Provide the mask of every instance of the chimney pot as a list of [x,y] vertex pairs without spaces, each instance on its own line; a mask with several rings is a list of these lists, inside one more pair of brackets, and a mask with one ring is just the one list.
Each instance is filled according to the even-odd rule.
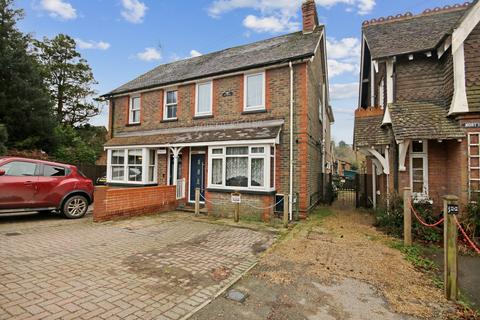
[[309,33],[313,32],[318,25],[319,23],[315,0],[304,0],[302,4],[303,27],[303,33]]

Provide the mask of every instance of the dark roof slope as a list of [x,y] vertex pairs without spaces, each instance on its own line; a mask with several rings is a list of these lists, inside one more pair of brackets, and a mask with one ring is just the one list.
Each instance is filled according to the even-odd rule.
[[363,27],[363,31],[367,41],[373,59],[382,58],[397,55],[432,50],[436,48],[445,37],[453,31],[467,11],[467,7],[461,7],[455,9],[436,11],[415,16],[406,17],[380,22],[366,22]]
[[309,57],[313,56],[323,30],[323,26],[319,26],[314,32],[307,34],[301,32],[297,32],[261,41],[241,46],[231,48],[197,57],[161,65],[131,81],[110,92],[105,96],[176,83],[231,72],[278,63],[280,62]]
[[367,147],[390,144],[391,140],[391,135],[390,131],[386,128],[382,127],[383,115],[376,115],[374,116],[355,117],[354,130],[354,147],[356,148]]
[[432,102],[402,102],[389,105],[393,131],[396,139],[400,140],[405,139],[452,139],[463,138],[465,134],[456,121],[447,117],[447,112],[446,108]]

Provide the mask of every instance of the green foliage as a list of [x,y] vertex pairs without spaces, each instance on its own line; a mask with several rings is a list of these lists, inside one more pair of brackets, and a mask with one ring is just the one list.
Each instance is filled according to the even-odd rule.
[[6,144],[8,137],[8,135],[6,127],[2,124],[0,124],[0,155],[4,155],[6,152]]
[[94,78],[93,73],[86,60],[81,57],[80,53],[76,51],[76,43],[69,35],[60,34],[52,39],[44,38],[43,41],[36,41],[35,43],[37,56],[43,67],[43,71],[46,83],[50,89],[51,97],[56,106],[55,111],[58,121],[71,126],[76,126],[87,123],[89,119],[100,113],[99,102],[92,99],[95,93],[92,87],[97,83]]
[[13,0],[0,0],[0,122],[5,125],[8,135],[7,147],[14,147],[20,149],[43,149],[47,151],[51,150],[54,124],[52,114],[52,106],[49,94],[42,77],[41,69],[34,56],[28,53],[31,42],[30,37],[21,33],[16,27],[17,22],[23,17],[23,10],[13,9]]
[[[376,211],[376,226],[388,234],[399,238],[403,238],[403,199],[395,193],[390,202],[390,209],[380,208]],[[412,213],[412,236],[415,240],[431,242],[437,242],[441,241],[442,237],[441,229],[425,227],[419,223]],[[432,206],[428,202],[415,204],[415,209],[424,222],[432,224],[440,219],[440,217],[434,214]]]
[[465,226],[466,232],[468,232],[471,237],[474,238],[478,237],[480,232],[480,199],[476,199],[476,201],[473,201],[468,204],[466,209],[466,213],[467,213],[462,222]]
[[84,124],[86,125],[74,128],[79,136],[86,144],[92,148],[98,158],[103,154],[104,150],[104,145],[107,140],[107,133],[108,133],[106,128],[102,126],[93,126],[89,124]]
[[409,246],[405,246],[399,242],[394,242],[390,247],[400,250],[405,255],[405,259],[410,262],[415,266],[425,271],[431,271],[436,269],[436,264],[431,260],[422,256],[422,248],[417,245]]
[[58,146],[53,155],[56,161],[77,165],[82,164],[95,164],[97,156],[95,150],[83,140],[77,132],[76,129],[69,126],[62,125],[55,128],[55,136],[57,140]]

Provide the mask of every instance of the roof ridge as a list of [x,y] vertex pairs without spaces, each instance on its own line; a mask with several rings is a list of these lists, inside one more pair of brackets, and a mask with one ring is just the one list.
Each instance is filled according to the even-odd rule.
[[432,9],[429,8],[424,10],[422,13],[415,15],[411,12],[406,12],[403,14],[391,15],[384,17],[374,18],[370,20],[365,20],[362,24],[363,27],[373,25],[383,24],[401,21],[428,16],[444,13],[458,11],[463,10],[469,7],[473,3],[468,1],[462,4],[458,3],[453,5],[446,5],[443,7],[436,7]]

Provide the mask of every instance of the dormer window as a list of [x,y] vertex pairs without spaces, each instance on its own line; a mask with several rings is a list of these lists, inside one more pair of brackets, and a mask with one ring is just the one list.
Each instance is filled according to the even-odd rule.
[[140,96],[134,96],[130,98],[129,113],[129,124],[138,124],[140,123],[141,105],[141,100]]
[[265,110],[265,73],[263,72],[261,73],[251,74],[245,75],[245,82],[244,86],[245,88],[244,111],[248,111]]

